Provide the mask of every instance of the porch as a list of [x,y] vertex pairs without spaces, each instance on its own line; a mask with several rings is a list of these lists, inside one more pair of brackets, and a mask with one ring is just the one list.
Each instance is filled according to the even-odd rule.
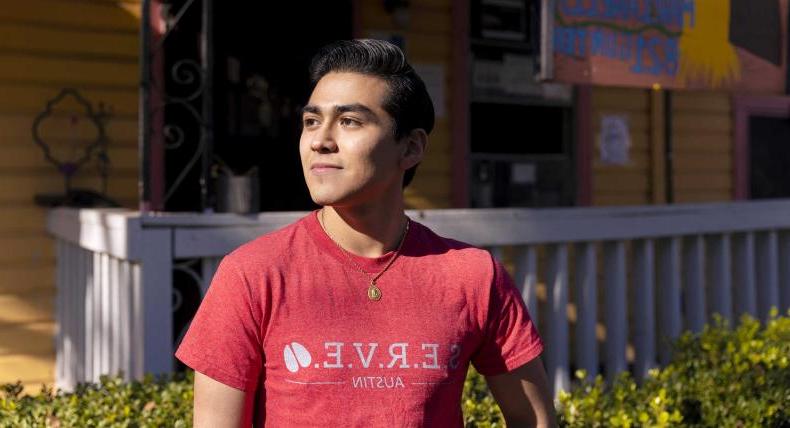
[[[650,368],[670,360],[669,341],[686,330],[699,331],[715,312],[732,321],[745,312],[764,320],[773,306],[785,312],[790,306],[790,200],[612,208],[526,209],[460,209],[409,211],[408,215],[442,235],[485,247],[512,267],[513,276],[547,345],[544,359],[554,392],[569,388],[573,369],[585,369],[589,374],[604,373],[609,379],[626,369],[643,378]],[[186,273],[203,295],[220,259],[235,247],[263,233],[278,229],[305,214],[300,212],[262,213],[258,215],[165,213],[148,215],[126,209],[53,210],[48,217],[48,230],[57,240],[57,285],[56,386],[69,390],[80,381],[97,381],[100,375],[123,372],[127,378],[174,370],[173,349],[186,327],[174,333],[173,306],[183,297],[173,291],[174,272]]]

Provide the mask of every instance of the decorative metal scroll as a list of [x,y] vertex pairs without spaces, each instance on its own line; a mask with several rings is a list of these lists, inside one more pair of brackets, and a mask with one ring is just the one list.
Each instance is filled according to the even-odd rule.
[[195,312],[202,299],[204,282],[202,264],[202,259],[184,259],[175,263],[173,267],[173,298],[172,307],[174,334],[174,345],[180,344],[190,325]]
[[[71,180],[78,170],[95,155],[98,161],[99,172],[102,183],[101,193],[106,194],[107,182],[109,170],[109,157],[107,153],[108,138],[106,133],[105,124],[112,113],[100,102],[97,109],[74,88],[63,88],[59,94],[46,103],[45,109],[36,116],[32,125],[32,134],[33,142],[41,148],[45,159],[57,168],[64,178],[65,190],[67,194],[71,191]],[[41,128],[44,123],[55,115],[56,106],[62,103],[69,97],[73,99],[83,108],[84,112],[76,112],[71,114],[71,123],[75,124],[82,119],[87,119],[89,123],[95,127],[97,134],[96,138],[88,143],[75,158],[62,159],[53,154],[54,141],[48,141],[43,137]]]
[[[170,0],[144,0],[142,6],[142,58],[141,82],[142,100],[142,161],[141,170],[143,207],[156,198],[160,202],[149,207],[154,210],[165,210],[166,204],[177,192],[182,191],[185,181],[194,168],[201,166],[199,182],[200,194],[199,210],[206,211],[211,205],[209,166],[212,155],[212,96],[211,85],[213,56],[211,52],[211,0],[186,0],[181,2]],[[152,164],[152,150],[162,150],[167,153],[177,150],[187,150],[186,162],[177,165],[178,170],[170,181],[166,181],[162,195],[152,195],[152,168],[164,168],[164,163]],[[200,12],[200,28],[201,52],[196,52],[194,57],[178,57],[184,55],[181,49],[167,47],[175,41],[182,26],[187,34],[194,30],[195,14]],[[158,6],[165,24],[164,31],[156,38],[151,37],[154,28],[151,22],[151,6]],[[158,59],[168,61],[166,70],[154,70]],[[162,142],[160,147],[154,147],[151,142],[158,138]],[[157,176],[164,177],[163,169]],[[167,166],[174,167],[171,161]]]

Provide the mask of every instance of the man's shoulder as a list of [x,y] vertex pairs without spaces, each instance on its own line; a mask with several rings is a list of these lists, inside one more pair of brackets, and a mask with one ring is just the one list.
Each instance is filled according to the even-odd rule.
[[490,271],[492,267],[492,255],[486,250],[469,243],[440,235],[426,226],[421,224],[417,223],[420,230],[420,243],[419,247],[423,250],[423,256],[431,258],[436,258],[439,263],[449,263],[456,266],[462,265],[468,268],[481,269],[485,271]]
[[310,237],[306,232],[303,224],[307,217],[303,217],[296,221],[280,228],[263,234],[241,245],[229,253],[225,258],[240,266],[268,264],[277,260],[281,260],[285,255],[290,255],[301,246],[297,244]]

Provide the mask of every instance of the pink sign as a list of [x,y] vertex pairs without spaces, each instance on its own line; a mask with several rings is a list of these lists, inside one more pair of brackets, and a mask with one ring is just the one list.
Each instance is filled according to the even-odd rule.
[[763,93],[785,93],[787,31],[786,24],[788,0],[557,0],[554,37],[555,61],[555,79],[562,82],[620,86],[702,89],[722,89]]

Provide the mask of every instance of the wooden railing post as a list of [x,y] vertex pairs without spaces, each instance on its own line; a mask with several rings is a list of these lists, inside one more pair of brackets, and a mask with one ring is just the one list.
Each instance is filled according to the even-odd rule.
[[595,248],[595,244],[587,242],[577,244],[575,250],[575,293],[576,315],[575,342],[575,360],[578,367],[586,371],[588,378],[593,378],[598,372],[598,351],[596,331],[597,317],[597,270]]
[[139,360],[137,370],[143,370],[134,377],[147,373],[161,374],[173,371],[172,296],[172,273],[173,261],[171,231],[167,228],[143,228],[141,241],[144,246],[140,268],[140,279],[135,288],[135,296],[134,317],[136,321],[136,340],[141,346],[132,349],[142,350],[142,365]]
[[779,289],[778,244],[777,232],[773,231],[767,232],[759,233],[757,237],[756,254],[757,270],[756,268],[758,315],[759,319],[764,321],[768,319],[769,314],[771,307],[779,307]]
[[547,333],[547,371],[553,394],[558,394],[560,390],[569,391],[570,386],[569,363],[568,323],[567,314],[568,292],[568,259],[567,248],[565,244],[552,244],[547,246],[547,275],[548,313],[545,318],[548,325],[544,329]]
[[99,340],[100,344],[100,352],[97,379],[104,374],[111,374],[111,367],[110,359],[111,345],[113,337],[112,332],[112,309],[111,304],[112,294],[112,290],[110,282],[110,255],[105,253],[99,253],[100,270],[101,274],[99,278],[100,292],[99,306],[100,322],[99,330],[100,334]]
[[56,362],[55,376],[57,388],[70,388],[74,381],[72,377],[73,373],[71,369],[73,354],[72,348],[74,327],[72,318],[73,314],[72,299],[73,290],[72,279],[67,267],[74,268],[75,266],[71,260],[68,244],[64,240],[56,239],[56,306],[55,315],[57,326],[55,338]]
[[650,370],[656,366],[656,356],[655,345],[656,337],[655,326],[654,283],[655,273],[654,248],[653,241],[648,239],[641,239],[633,242],[634,262],[634,306],[633,310],[634,318],[635,376],[639,379],[645,378]]
[[539,327],[538,322],[539,315],[538,312],[538,305],[536,293],[537,279],[537,261],[536,252],[534,246],[519,247],[516,257],[515,281],[520,290],[521,295],[536,326]]
[[720,234],[710,236],[706,239],[707,245],[708,262],[707,265],[708,269],[710,304],[709,322],[713,320],[712,314],[719,314],[726,320],[733,322],[732,285],[732,274],[731,239],[729,234]]
[[98,352],[98,344],[96,331],[99,321],[97,310],[99,293],[98,284],[99,269],[98,260],[98,253],[89,253],[90,263],[86,282],[85,303],[85,315],[86,319],[85,328],[85,379],[92,382],[97,371],[98,360],[97,356]]
[[780,262],[779,266],[780,272],[779,279],[780,291],[780,314],[785,315],[790,308],[790,232],[785,231],[779,234],[779,240],[778,244],[779,248],[779,258]]
[[133,286],[134,282],[133,273],[134,269],[132,263],[127,260],[121,260],[119,268],[118,288],[119,292],[118,298],[120,305],[119,314],[119,318],[120,329],[118,346],[119,358],[118,362],[119,368],[124,373],[124,379],[128,381],[132,379],[133,373],[132,341],[134,336],[133,303]]
[[605,311],[604,315],[606,327],[605,356],[606,354],[605,367],[607,380],[613,380],[616,376],[627,368],[625,356],[627,336],[626,297],[626,264],[625,245],[623,241],[611,241],[604,244],[604,258],[605,280],[604,288],[605,302]]
[[686,238],[683,247],[683,291],[685,315],[685,328],[694,332],[701,332],[704,326],[706,319],[705,286],[705,249],[703,236],[695,235]]
[[658,254],[658,299],[659,307],[657,328],[659,344],[658,353],[659,361],[662,365],[668,363],[671,358],[671,342],[681,334],[682,326],[680,293],[681,289],[680,280],[681,270],[680,261],[680,237],[660,239]]
[[754,236],[752,232],[738,233],[735,238],[734,253],[734,275],[735,279],[734,290],[735,313],[736,319],[745,313],[747,313],[753,316],[757,316],[756,292],[756,285]]
[[80,319],[76,326],[76,330],[75,334],[77,338],[75,349],[77,354],[77,368],[75,371],[75,378],[80,381],[87,380],[88,373],[87,368],[88,350],[87,346],[88,342],[86,312],[88,308],[86,295],[87,295],[89,275],[92,270],[92,257],[90,252],[77,246],[75,245],[77,264],[77,279],[74,300],[76,311]]

